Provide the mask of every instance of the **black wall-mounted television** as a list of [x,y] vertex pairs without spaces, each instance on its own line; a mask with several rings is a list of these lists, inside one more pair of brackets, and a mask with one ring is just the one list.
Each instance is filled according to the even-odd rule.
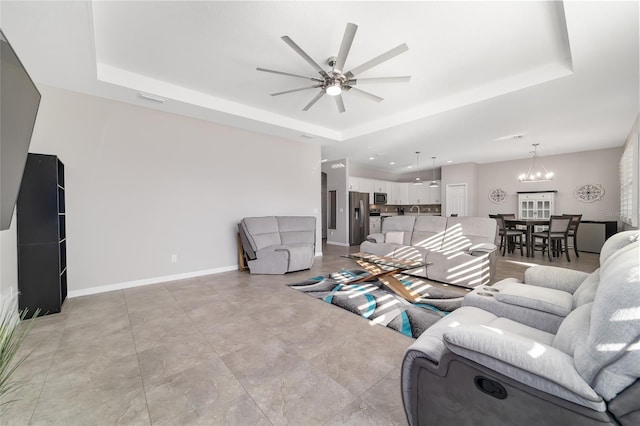
[[0,48],[1,52],[0,67],[0,230],[5,230],[9,228],[19,191],[41,97],[39,92],[0,28]]

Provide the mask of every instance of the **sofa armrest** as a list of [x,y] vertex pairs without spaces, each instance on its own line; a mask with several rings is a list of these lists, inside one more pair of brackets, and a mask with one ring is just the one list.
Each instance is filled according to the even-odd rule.
[[470,246],[467,252],[473,256],[481,256],[486,254],[491,253],[497,250],[497,246],[492,243],[481,243]]
[[380,233],[377,233],[373,234],[369,234],[366,238],[366,240],[375,243],[381,243],[385,242],[385,239],[384,234]]
[[574,301],[573,296],[569,293],[563,291],[547,288],[515,283],[509,283],[497,292],[495,292],[495,297],[498,302],[519,306],[553,314],[561,317],[565,317],[572,311]]
[[458,355],[541,391],[598,411],[605,411],[604,401],[584,380],[577,371],[572,357],[556,348],[537,342],[532,339],[488,326],[468,325],[448,330],[443,336],[447,348]]
[[559,267],[547,266],[537,266],[526,269],[525,273],[524,280],[526,284],[554,289],[564,291],[573,294],[586,278],[590,274],[582,272]]

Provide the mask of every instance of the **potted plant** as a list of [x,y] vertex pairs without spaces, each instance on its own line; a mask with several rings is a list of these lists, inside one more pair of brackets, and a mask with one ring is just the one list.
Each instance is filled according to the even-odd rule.
[[39,313],[37,309],[32,320],[25,324],[21,324],[27,313],[26,308],[19,315],[16,310],[16,306],[17,296],[5,298],[0,304],[0,409],[14,400],[6,398],[19,389],[23,384],[16,381],[12,381],[12,376],[29,355],[29,353],[16,360],[16,355],[21,345],[31,330],[35,323],[35,319]]

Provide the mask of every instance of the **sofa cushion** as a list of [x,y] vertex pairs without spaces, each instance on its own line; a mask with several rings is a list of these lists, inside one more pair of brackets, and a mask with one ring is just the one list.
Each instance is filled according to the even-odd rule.
[[393,257],[394,253],[397,248],[405,247],[406,246],[397,244],[381,242],[375,243],[371,241],[364,241],[360,246],[360,251],[366,253],[374,254],[375,255],[389,257]]
[[497,224],[496,220],[491,218],[469,217],[448,217],[442,246],[440,250],[446,253],[451,253],[459,251],[463,251],[476,244],[488,242],[495,243],[497,238],[498,232]]
[[281,242],[283,245],[304,243],[309,244],[315,244],[315,232],[316,218],[308,216],[279,216],[276,217],[280,234]]
[[640,235],[640,231],[636,230],[626,231],[618,233],[612,236],[606,240],[601,249],[600,254],[600,265],[602,266],[608,259],[611,255],[615,253],[622,248],[628,245],[638,241]]
[[496,300],[500,302],[532,309],[564,317],[568,315],[573,308],[574,301],[571,294],[559,290],[544,288],[523,284],[513,284],[507,286],[495,295]]
[[595,297],[596,291],[600,278],[600,270],[598,269],[587,277],[573,294],[574,302],[574,309],[585,304],[593,301]]
[[282,243],[280,236],[277,219],[273,216],[266,217],[250,217],[242,219],[241,224],[245,228],[247,237],[254,251],[257,251],[267,247],[279,245]]
[[425,331],[419,337],[405,352],[405,359],[407,353],[415,350],[419,352],[435,363],[438,363],[446,349],[443,339],[443,334],[447,331],[462,326],[477,324],[488,324],[497,318],[494,314],[472,307],[461,307],[452,312],[439,320]]
[[525,284],[519,283],[514,279],[506,279],[496,283],[491,286],[479,286],[463,298],[463,306],[473,306],[493,313],[501,317],[509,318],[519,322],[546,332],[555,333],[558,329],[565,317],[526,307],[499,302],[496,296],[506,288],[516,286],[531,287]]
[[447,218],[440,216],[417,216],[416,219],[411,240],[411,245],[432,250],[436,250],[441,248],[447,223]]
[[427,278],[460,286],[472,288],[484,284],[488,284],[490,280],[491,270],[489,255],[491,253],[486,253],[482,256],[469,254],[462,251],[429,251],[426,255],[426,260],[429,264],[427,267]]
[[387,232],[383,235],[385,235],[385,242],[390,243],[399,244],[403,244],[405,232],[397,231],[390,231],[392,232]]
[[404,232],[403,241],[402,243],[405,245],[410,245],[411,241],[411,237],[415,221],[415,216],[392,216],[385,218],[382,222],[382,233],[393,232]]
[[572,311],[565,319],[560,326],[554,338],[552,345],[558,349],[572,356],[573,356],[578,342],[584,344],[589,332],[590,323],[590,319],[592,304],[588,303],[581,306]]
[[314,252],[314,248],[313,244],[289,244],[281,246],[275,248],[275,251],[284,251],[288,253],[288,264],[287,271],[297,271],[310,268],[313,264]]
[[585,342],[577,343],[574,355],[578,371],[605,400],[610,400],[640,377],[640,266],[639,262],[640,250],[639,242],[635,242],[621,249],[602,266],[600,272],[600,280],[591,312],[591,324],[588,337]]

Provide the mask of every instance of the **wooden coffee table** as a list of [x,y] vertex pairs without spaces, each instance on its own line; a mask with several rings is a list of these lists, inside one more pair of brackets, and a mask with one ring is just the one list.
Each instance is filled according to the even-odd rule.
[[378,278],[381,283],[398,295],[410,301],[416,301],[420,297],[410,292],[397,278],[392,275],[401,272],[410,275],[409,270],[420,268],[425,268],[431,263],[427,262],[381,256],[365,253],[353,253],[343,257],[345,257],[356,260],[356,263],[369,273],[369,275],[358,277],[343,284],[353,284]]

